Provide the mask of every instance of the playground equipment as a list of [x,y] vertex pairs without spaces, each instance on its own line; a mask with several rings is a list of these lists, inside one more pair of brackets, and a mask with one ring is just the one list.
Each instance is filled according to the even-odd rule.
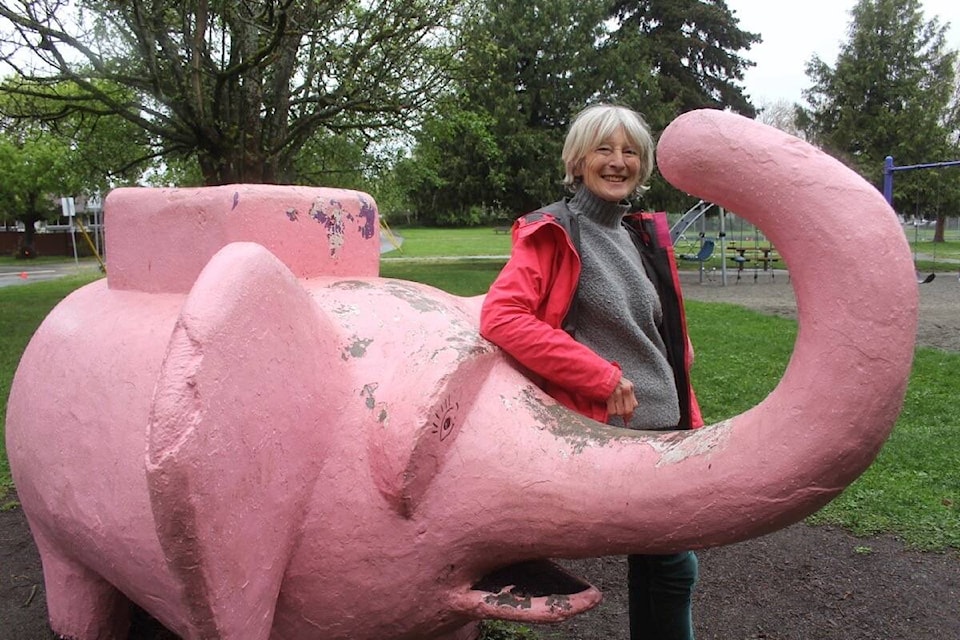
[[[691,208],[670,228],[670,239],[675,248],[677,243],[684,238],[684,234],[693,224],[702,219],[706,212],[715,205],[701,200]],[[705,233],[701,231],[699,235],[699,249],[694,253],[677,253],[678,257],[683,260],[699,262],[698,267],[700,282],[703,282],[705,270],[704,263],[714,254],[715,240],[705,237]],[[725,283],[725,271],[723,280]],[[723,213],[721,210],[721,218]]]
[[[926,275],[925,276],[915,269],[917,284],[926,284],[931,282],[936,278],[936,273],[932,272]],[[914,243],[914,263],[916,264],[918,256],[916,248],[919,243],[919,225],[914,224],[914,231],[915,238]]]
[[699,220],[707,211],[715,205],[700,199],[700,201],[683,214],[679,220],[670,228],[670,236],[671,242],[675,245],[681,238],[689,227]]
[[[883,177],[883,194],[889,206],[893,207],[893,191],[894,173],[902,171],[917,170],[960,166],[960,160],[955,161],[951,161],[895,166],[893,156],[888,156],[884,158]],[[915,269],[917,283],[924,284],[931,282],[935,279],[935,272],[924,276]],[[915,227],[915,233],[918,233],[918,227]],[[914,259],[916,263],[916,254]]]
[[679,243],[685,239],[685,233],[699,221],[704,222],[706,215],[716,204],[700,200],[681,216],[670,229],[670,237],[679,258],[683,260],[699,262],[700,279],[702,283],[704,272],[704,262],[712,257],[718,245],[720,257],[721,281],[724,286],[727,282],[726,258],[728,249],[733,249],[730,258],[736,267],[736,283],[740,282],[744,270],[749,262],[754,262],[754,282],[758,280],[761,271],[770,273],[771,279],[775,278],[774,264],[780,261],[776,254],[772,245],[761,246],[759,241],[760,231],[754,227],[753,247],[745,245],[743,229],[744,218],[739,216],[740,230],[739,240],[730,241],[726,230],[727,212],[723,207],[718,207],[719,229],[716,240],[706,237],[705,223],[698,234],[699,248],[697,252],[682,252],[677,249]]
[[81,217],[75,217],[75,222],[90,250],[95,257],[98,263],[100,272],[106,273],[106,266],[99,252],[90,237],[85,226],[80,218]]
[[[823,506],[858,476],[879,452],[899,413],[913,356],[918,294],[906,240],[879,194],[852,171],[798,139],[745,118],[711,110],[684,114],[661,135],[658,156],[662,173],[678,188],[748,215],[794,262],[800,332],[783,380],[762,403],[738,416],[689,432],[636,432],[603,425],[563,409],[477,332],[480,298],[459,298],[421,284],[378,278],[377,207],[365,193],[253,184],[191,189],[119,189],[107,198],[108,277],[73,292],[50,313],[25,350],[11,387],[6,424],[7,450],[20,501],[41,555],[53,632],[77,640],[126,637],[131,599],[185,640],[302,640],[473,639],[480,618],[557,622],[597,604],[600,591],[545,560],[633,553],[660,553],[733,543],[795,523]],[[854,233],[877,251],[863,257],[841,239]],[[826,258],[850,260],[838,271]]]
[[679,257],[684,260],[702,263],[710,258],[713,253],[715,244],[714,240],[705,237],[702,241],[700,249],[696,254],[680,254]]
[[715,243],[713,239],[707,238],[701,233],[700,236],[700,246],[697,253],[681,253],[677,254],[680,259],[686,261],[694,261],[698,263],[698,267],[701,283],[703,280],[705,268],[704,264],[713,255]]
[[394,234],[394,233],[384,218],[379,218],[379,229],[381,244],[381,253],[385,253],[392,250],[396,250],[402,253],[402,248],[403,238]]

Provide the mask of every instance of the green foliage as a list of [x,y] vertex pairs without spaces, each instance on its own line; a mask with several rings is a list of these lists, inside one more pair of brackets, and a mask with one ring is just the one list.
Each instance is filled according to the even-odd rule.
[[[946,28],[935,19],[924,21],[920,0],[859,0],[852,12],[849,40],[842,45],[835,67],[831,67],[815,56],[808,62],[807,73],[814,85],[803,93],[809,107],[800,110],[798,122],[809,139],[851,166],[879,188],[881,184],[884,158],[892,155],[897,165],[902,166],[956,159],[960,154],[955,137],[958,126],[953,98],[956,85],[955,79],[957,52],[947,49],[945,38]],[[955,211],[960,203],[960,188],[955,180],[942,179],[933,171],[912,171],[896,173],[895,208],[907,215],[923,215],[943,205],[945,211]]]
[[495,121],[486,114],[460,110],[451,105],[442,118],[428,118],[417,135],[418,149],[416,157],[403,160],[396,169],[407,189],[407,198],[417,213],[417,221],[422,224],[442,226],[477,224],[488,220],[471,221],[469,212],[473,209],[497,205],[497,194],[501,193],[505,178],[502,172],[502,152],[495,136]]
[[32,226],[33,220],[42,219],[54,211],[52,196],[73,193],[80,185],[70,166],[79,159],[73,152],[67,140],[54,136],[47,135],[42,131],[25,126],[14,132],[7,130],[0,132],[0,172],[5,177],[0,182],[0,201],[4,202],[3,211],[5,216],[15,220],[29,221]]
[[[24,140],[31,137],[57,141],[63,160],[63,171],[55,177],[62,183],[73,183],[52,195],[79,195],[81,190],[86,193],[106,192],[109,187],[136,183],[152,154],[151,144],[146,132],[124,118],[108,113],[87,97],[83,88],[73,81],[39,81],[19,76],[10,76],[0,86],[0,112],[6,134]],[[118,103],[129,100],[132,94],[119,85],[97,80],[92,86]]]
[[480,633],[479,640],[538,640],[539,636],[533,630],[526,626],[514,623],[497,620],[485,620],[480,623]]
[[199,165],[195,157],[170,154],[165,158],[161,167],[145,175],[144,181],[147,185],[155,187],[200,187],[204,185],[204,179]]
[[496,1],[479,1],[462,31],[463,52],[456,70],[456,84],[449,96],[439,103],[417,136],[411,159],[401,167],[418,222],[425,224],[463,224],[463,217],[472,210],[519,213],[553,200],[561,193],[560,152],[567,125],[572,115],[599,91],[597,41],[602,33],[604,3],[600,0],[567,0],[535,4],[520,0]]
[[[609,70],[605,89],[601,94],[632,106],[644,115],[655,133],[660,133],[677,115],[696,108],[727,108],[752,118],[757,113],[737,83],[743,79],[745,70],[754,65],[742,55],[761,40],[760,35],[740,30],[738,20],[724,3],[699,0],[615,0],[609,13],[616,26],[604,46],[604,67]],[[684,210],[697,201],[679,192],[655,171],[642,202],[643,207],[654,210]]]
[[[78,11],[63,11],[63,2],[45,1],[0,4],[0,26],[8,37],[9,63],[26,58],[40,63],[37,69],[19,68],[27,87],[7,86],[7,94],[21,97],[38,84],[70,81],[80,92],[62,99],[57,107],[36,111],[37,119],[58,120],[69,109],[120,116],[156,141],[159,155],[196,159],[206,185],[239,182],[291,182],[294,178],[293,160],[314,134],[324,131],[334,136],[359,131],[371,139],[387,129],[404,131],[446,86],[458,0],[419,0],[415,2],[335,0],[328,2],[290,0],[253,3],[236,0],[196,3],[171,0],[115,2],[83,0]],[[121,94],[107,88],[123,87]]]
[[[756,111],[735,81],[741,81],[745,70],[754,64],[739,55],[761,41],[760,35],[739,30],[738,20],[724,3],[699,0],[672,0],[668,2],[653,0],[615,0],[611,14],[620,26],[611,36],[613,44],[626,44],[643,50],[648,68],[654,71],[660,100],[668,109],[657,114],[648,113],[655,128],[661,129],[676,115],[696,108],[728,108],[752,118]],[[653,106],[641,101],[638,105],[648,109]]]
[[[87,111],[91,106],[80,97],[78,87],[72,82],[36,83],[14,76],[5,80],[0,88],[0,174],[5,177],[0,183],[0,222],[21,221],[25,229],[21,243],[24,248],[32,250],[35,222],[54,219],[60,212],[57,198],[104,193],[109,186],[126,183],[139,177],[144,160],[150,153],[141,130],[119,117]],[[59,117],[52,119],[34,119],[32,114],[59,110]],[[100,84],[103,90],[110,91],[106,85]]]
[[[411,158],[400,167],[419,224],[467,224],[471,210],[498,211],[516,215],[555,200],[564,194],[560,153],[570,120],[586,105],[600,101],[623,103],[642,112],[657,132],[682,111],[695,106],[728,106],[750,115],[754,112],[735,83],[749,64],[737,52],[758,41],[757,36],[738,30],[737,22],[725,5],[698,0],[670,3],[648,1],[609,3],[602,0],[560,0],[549,3],[530,3],[523,0],[483,0],[463,23],[462,50],[451,95],[439,103],[420,131]],[[646,201],[658,209],[685,198],[656,176]]]
[[304,145],[294,159],[291,181],[300,184],[363,190],[364,184],[364,169],[367,162],[366,143],[358,133],[346,133],[339,135],[333,135],[327,132],[316,132]]

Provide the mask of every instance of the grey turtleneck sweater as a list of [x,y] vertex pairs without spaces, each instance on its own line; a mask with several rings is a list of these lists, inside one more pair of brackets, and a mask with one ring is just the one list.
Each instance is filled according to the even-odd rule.
[[[576,339],[607,359],[619,363],[625,377],[633,382],[639,406],[627,427],[635,429],[675,429],[680,417],[678,396],[672,370],[666,358],[666,349],[658,329],[662,319],[662,310],[655,288],[647,276],[639,254],[621,220],[628,211],[627,205],[605,201],[581,186],[567,205],[579,219],[582,269],[578,293],[578,315]],[[623,427],[623,419],[613,416],[609,423]]]

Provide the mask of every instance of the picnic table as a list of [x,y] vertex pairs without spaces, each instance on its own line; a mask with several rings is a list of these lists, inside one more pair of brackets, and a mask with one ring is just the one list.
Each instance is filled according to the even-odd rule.
[[[737,254],[729,257],[737,266],[737,281],[739,281],[744,267],[751,262],[762,266],[764,272],[771,271],[771,276],[775,278],[775,274],[771,270],[772,263],[780,262],[780,258],[773,246],[769,245],[747,244],[735,243],[731,242],[726,246]],[[755,271],[754,278],[756,281],[758,275]]]

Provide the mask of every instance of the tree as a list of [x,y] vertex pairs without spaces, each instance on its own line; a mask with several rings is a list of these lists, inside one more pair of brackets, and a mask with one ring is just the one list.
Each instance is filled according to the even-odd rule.
[[[937,18],[924,21],[919,0],[860,0],[853,9],[848,41],[842,45],[834,69],[815,56],[807,64],[807,73],[814,85],[802,93],[809,107],[800,110],[799,124],[811,140],[850,165],[880,189],[884,158],[891,154],[899,165],[912,165],[956,158],[960,153],[955,140],[956,124],[953,99],[957,53],[945,48],[946,26],[941,26]],[[929,171],[898,172],[894,206],[897,210],[910,214],[920,214],[937,209],[938,218],[942,218],[941,204],[947,203],[953,211],[960,202],[958,190],[949,187]]]
[[556,0],[552,2],[532,2],[520,0],[490,0],[484,3],[484,10],[465,32],[466,51],[462,69],[463,78],[461,104],[464,110],[480,114],[479,119],[489,122],[490,131],[499,148],[499,166],[488,173],[498,179],[493,200],[512,213],[529,210],[555,199],[561,191],[560,155],[565,131],[573,115],[589,102],[598,98],[604,83],[598,43],[605,37],[604,18],[605,3],[600,0]]
[[[438,123],[425,126],[413,154],[419,170],[407,166],[411,197],[422,215],[436,207],[452,207],[442,214],[455,217],[473,208],[492,205],[511,214],[529,210],[562,196],[560,152],[571,118],[586,105],[600,101],[624,104],[642,112],[656,133],[685,109],[707,106],[730,107],[752,115],[753,111],[736,83],[749,63],[737,54],[759,38],[736,28],[737,22],[723,2],[680,2],[682,11],[675,11],[669,2],[619,2],[612,8],[608,0],[557,0],[548,3],[525,0],[484,0],[464,26],[463,47],[452,94],[430,117]],[[685,197],[656,176],[644,205],[662,207],[682,201]],[[450,159],[451,151],[466,153],[483,153],[465,162]]]
[[446,108],[442,117],[428,119],[416,136],[417,146],[415,156],[401,162],[397,169],[408,187],[408,197],[418,213],[420,223],[431,225],[457,225],[487,222],[483,217],[486,207],[495,207],[504,196],[503,151],[495,132],[497,123],[483,111],[468,111],[454,107]]
[[0,173],[5,177],[0,183],[0,199],[4,204],[5,217],[22,222],[25,230],[17,252],[20,257],[34,257],[36,253],[34,246],[34,230],[36,222],[47,219],[56,212],[53,195],[71,193],[80,187],[71,169],[76,163],[76,158],[67,141],[54,136],[44,135],[41,131],[21,129],[17,134],[6,131],[0,134]]
[[603,0],[557,0],[548,3],[523,0],[482,0],[464,22],[462,34],[463,49],[455,68],[455,83],[446,97],[439,102],[416,135],[413,157],[401,166],[410,199],[422,223],[489,222],[485,218],[515,214],[556,198],[561,193],[559,156],[565,130],[572,115],[598,94],[602,86],[597,43],[605,32],[603,25],[605,4]]
[[[755,110],[737,83],[743,80],[745,70],[754,64],[739,55],[761,41],[760,35],[738,29],[739,22],[723,0],[615,0],[610,16],[619,23],[610,40],[643,49],[651,72],[657,81],[660,99],[669,107],[665,112],[670,118],[690,110],[700,108],[729,108],[748,117],[755,116]],[[655,119],[652,124],[659,130],[668,123]]]
[[[335,135],[353,131],[371,135],[385,128],[410,126],[410,120],[446,85],[445,72],[457,0],[221,0],[131,0],[120,2],[105,0],[25,0],[0,4],[0,17],[19,35],[18,52],[6,52],[5,61],[16,69],[22,81],[3,90],[12,95],[33,96],[47,84],[69,80],[83,90],[82,106],[66,102],[53,110],[32,115],[53,120],[64,110],[88,110],[119,115],[149,134],[158,146],[157,154],[181,159],[195,155],[206,184],[293,181],[295,155],[320,130]],[[40,66],[37,70],[20,63],[25,49]],[[102,82],[125,89],[117,93],[103,89]]]
[[[751,118],[757,114],[739,83],[743,80],[745,70],[754,64],[741,55],[761,40],[760,35],[740,30],[737,19],[723,0],[615,0],[609,10],[609,19],[615,26],[603,48],[609,54],[603,59],[614,71],[607,92],[613,94],[642,112],[656,136],[679,114],[698,108],[730,109]],[[655,171],[643,200],[644,208],[685,209],[693,200],[668,184],[659,173]]]
[[[82,180],[86,192],[105,191],[116,184],[134,183],[148,166],[151,142],[145,132],[121,117],[103,112],[95,102],[86,101],[84,90],[69,81],[39,85],[29,95],[5,89],[22,86],[23,78],[12,77],[4,80],[0,87],[0,115],[4,129],[11,131],[21,130],[47,133],[68,142],[77,162],[70,172]],[[99,89],[117,96],[124,94],[124,88],[97,82]],[[37,118],[35,114],[49,114],[47,118]]]
[[758,106],[756,119],[758,121],[800,138],[804,137],[804,132],[800,130],[797,124],[797,110],[800,106],[785,99],[780,99],[775,101],[762,101]]
[[140,161],[146,153],[148,143],[140,130],[117,116],[99,114],[93,108],[72,110],[46,121],[15,117],[25,110],[52,112],[61,101],[81,104],[80,94],[70,82],[46,86],[32,96],[0,94],[0,174],[5,177],[0,183],[0,202],[4,203],[4,217],[22,222],[25,229],[20,252],[22,256],[35,256],[33,235],[36,222],[48,219],[60,211],[56,201],[61,196],[90,195],[120,184],[130,184],[138,179],[144,166]]

